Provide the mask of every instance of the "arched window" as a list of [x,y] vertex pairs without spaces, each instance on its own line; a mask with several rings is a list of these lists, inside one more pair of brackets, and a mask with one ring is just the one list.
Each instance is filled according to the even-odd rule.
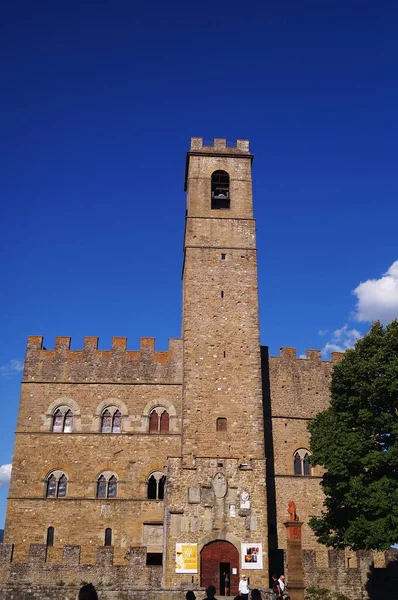
[[46,544],[48,547],[52,547],[54,544],[54,527],[50,526],[47,530]]
[[147,487],[147,495],[148,499],[155,500],[163,500],[164,498],[166,477],[162,472],[155,472],[150,475],[148,480]]
[[107,410],[106,409],[102,415],[102,419],[101,432],[104,433],[110,433],[111,431],[112,417],[111,413]]
[[57,481],[54,475],[50,475],[50,476],[47,480],[47,489],[46,496],[49,497],[56,497],[57,483]]
[[72,433],[73,428],[73,412],[67,407],[59,407],[53,415],[52,430],[54,432]]
[[57,497],[59,498],[66,497],[67,493],[67,476],[61,471],[55,471],[47,477],[46,484],[46,497]]
[[105,472],[100,475],[97,480],[97,490],[96,497],[101,499],[102,498],[117,498],[117,478],[113,473]]
[[164,407],[155,407],[151,412],[149,416],[149,433],[169,433],[169,414]]
[[113,416],[112,425],[112,432],[115,433],[120,433],[121,431],[121,414],[119,410],[116,410]]
[[53,424],[52,431],[55,432],[62,432],[63,430],[64,415],[63,415],[62,411],[58,409],[54,414],[53,417]]
[[149,432],[152,433],[158,433],[159,427],[159,417],[156,411],[154,410],[150,413],[149,420]]
[[301,459],[299,454],[297,453],[295,453],[294,458],[294,474],[297,475],[301,475]]
[[227,419],[225,418],[220,418],[222,417],[218,418],[217,417],[216,426],[216,430],[219,431],[227,431]]
[[211,209],[230,209],[230,180],[229,176],[227,172],[222,170],[214,171],[211,178]]
[[106,528],[105,531],[105,536],[104,545],[107,546],[111,546],[112,544],[112,529],[110,528]]
[[70,410],[68,410],[65,414],[64,424],[64,428],[63,429],[64,433],[70,433],[72,432],[73,420],[73,412]]
[[167,411],[165,410],[164,410],[161,415],[160,418],[160,432],[163,433],[168,433],[169,431],[169,415]]
[[63,474],[60,478],[58,482],[58,497],[64,497],[66,496],[67,484],[67,479],[65,475]]
[[308,453],[304,455],[303,462],[303,474],[306,475],[311,475],[311,466],[309,460],[309,455]]
[[121,433],[121,419],[122,417],[121,412],[117,409],[108,408],[102,413],[101,420],[101,433]]
[[294,453],[293,462],[294,475],[299,476],[310,476],[312,473],[310,461],[310,454],[308,450],[304,449],[299,449]]

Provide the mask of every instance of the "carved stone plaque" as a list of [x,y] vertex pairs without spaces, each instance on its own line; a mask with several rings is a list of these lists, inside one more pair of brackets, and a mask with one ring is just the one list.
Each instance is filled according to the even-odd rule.
[[200,488],[198,487],[190,487],[188,491],[188,502],[192,504],[196,503],[200,503]]
[[214,477],[212,482],[215,495],[218,498],[224,498],[227,492],[228,486],[227,481],[225,477],[222,473],[217,473]]

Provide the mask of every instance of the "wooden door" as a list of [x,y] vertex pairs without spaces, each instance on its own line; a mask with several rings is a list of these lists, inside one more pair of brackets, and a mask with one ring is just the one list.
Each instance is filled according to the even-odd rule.
[[[238,594],[239,578],[239,554],[234,545],[226,541],[216,540],[203,547],[200,557],[200,564],[201,586],[206,588],[210,585],[216,586],[216,594],[220,594],[220,567],[221,563],[230,563],[230,595],[234,596]],[[235,568],[237,574],[232,574]]]

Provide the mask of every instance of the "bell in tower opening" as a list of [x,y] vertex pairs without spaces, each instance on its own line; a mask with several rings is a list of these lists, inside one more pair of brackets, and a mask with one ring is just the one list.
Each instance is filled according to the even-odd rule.
[[212,174],[211,183],[211,209],[230,209],[230,190],[229,192],[230,181],[229,176],[227,172],[222,170],[217,170]]

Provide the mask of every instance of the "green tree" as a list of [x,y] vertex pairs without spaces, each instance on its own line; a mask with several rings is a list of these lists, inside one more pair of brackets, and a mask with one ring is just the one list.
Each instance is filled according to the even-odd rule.
[[398,321],[395,320],[384,328],[379,322],[375,322],[366,336],[357,342],[354,349],[347,350],[342,360],[336,364],[332,374],[330,407],[318,415],[309,425],[312,455],[310,463],[322,465],[325,469],[321,484],[326,497],[322,514],[309,521],[320,543],[336,548],[350,547],[354,550],[366,549],[383,550],[398,542]]

